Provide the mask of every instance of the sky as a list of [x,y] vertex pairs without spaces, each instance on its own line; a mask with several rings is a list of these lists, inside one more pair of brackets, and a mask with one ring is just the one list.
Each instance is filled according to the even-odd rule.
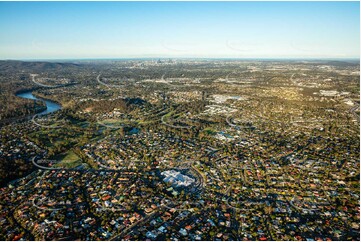
[[187,57],[192,58],[359,58],[360,48],[360,2],[0,2],[0,59],[59,59],[104,58],[183,58]]

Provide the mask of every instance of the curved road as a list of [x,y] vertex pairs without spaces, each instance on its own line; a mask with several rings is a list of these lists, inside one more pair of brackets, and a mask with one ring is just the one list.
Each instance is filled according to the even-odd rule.
[[130,170],[126,170],[108,169],[86,169],[68,168],[63,168],[47,167],[40,165],[35,162],[35,158],[37,157],[33,157],[32,161],[33,165],[39,168],[40,169],[53,171],[77,171],[94,172],[136,172],[134,171]]
[[162,123],[167,126],[174,128],[182,128],[189,129],[193,127],[191,126],[181,126],[173,125],[169,124],[165,121],[164,120],[165,115],[164,114],[161,118]]

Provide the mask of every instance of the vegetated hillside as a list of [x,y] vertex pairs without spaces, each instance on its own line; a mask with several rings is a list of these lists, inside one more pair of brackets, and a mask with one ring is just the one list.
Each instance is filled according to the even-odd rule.
[[41,101],[30,100],[21,98],[20,97],[16,97],[12,94],[2,94],[4,95],[0,95],[0,103],[3,105],[0,105],[0,128],[3,120],[10,119],[18,117],[25,117],[36,113],[42,111],[46,109],[45,103]]
[[349,61],[329,61],[324,64],[326,65],[330,65],[338,67],[356,66],[360,65],[358,64],[360,63],[351,60]]
[[352,67],[356,67],[360,65],[358,60],[354,59],[344,60],[323,60],[319,59],[321,60],[297,61],[294,64],[307,66],[312,65],[318,66],[323,65],[332,66],[337,68]]
[[5,61],[0,61],[0,70],[5,72],[18,71],[33,71],[31,72],[38,71],[45,71],[56,70],[60,70],[64,68],[78,69],[81,66],[78,64],[70,63],[66,63],[44,62],[35,61],[37,62],[24,61],[8,60],[3,60]]

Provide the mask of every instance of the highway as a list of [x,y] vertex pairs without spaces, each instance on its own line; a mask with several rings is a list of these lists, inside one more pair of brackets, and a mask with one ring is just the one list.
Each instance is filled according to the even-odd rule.
[[351,113],[357,121],[358,123],[360,122],[360,118],[358,114],[357,116],[356,110],[359,110],[360,106],[357,104],[349,110],[350,113],[351,111]]
[[65,86],[63,85],[47,85],[40,83],[35,80],[35,77],[38,75],[36,74],[30,74],[31,78],[31,81],[37,85],[44,87],[51,88],[55,88]]
[[101,74],[100,73],[97,77],[97,82],[103,85],[108,87],[109,88],[113,87],[120,88],[124,88],[125,86],[123,85],[109,84],[102,82],[100,79]]
[[33,157],[32,162],[34,166],[38,167],[38,168],[43,170],[58,171],[70,171],[87,172],[132,172],[136,173],[136,171],[130,170],[126,170],[108,169],[85,169],[69,168],[65,168],[47,167],[43,166],[36,163],[35,160],[36,157]]
[[162,116],[161,120],[164,125],[174,128],[182,128],[189,129],[193,127],[191,126],[180,126],[168,124],[166,121],[164,121],[165,114],[164,116]]

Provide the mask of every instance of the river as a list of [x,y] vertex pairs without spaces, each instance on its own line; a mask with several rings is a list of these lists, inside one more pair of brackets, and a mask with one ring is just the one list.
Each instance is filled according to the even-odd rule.
[[40,99],[42,98],[37,98],[33,95],[31,91],[28,92],[20,93],[15,96],[17,96],[23,98],[34,100],[40,100],[45,101],[47,109],[38,114],[41,115],[43,115],[51,113],[56,111],[62,108],[61,107],[59,104],[58,104],[54,102],[48,100]]

